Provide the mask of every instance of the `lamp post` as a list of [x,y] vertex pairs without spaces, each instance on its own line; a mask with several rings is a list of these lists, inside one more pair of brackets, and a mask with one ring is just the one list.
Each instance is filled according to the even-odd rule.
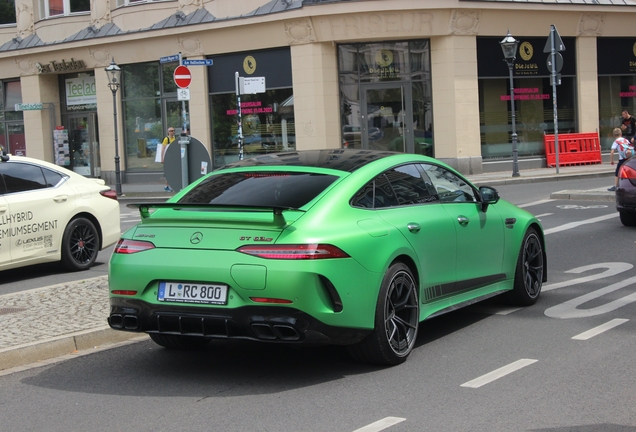
[[508,65],[509,71],[510,88],[511,108],[512,132],[512,143],[513,165],[513,170],[512,177],[518,177],[519,175],[518,156],[515,109],[515,102],[513,78],[513,69],[519,42],[519,41],[513,38],[508,29],[508,32],[506,36],[500,43],[503,52],[504,58]]
[[112,92],[113,98],[114,129],[115,155],[115,165],[116,187],[116,193],[119,197],[122,195],[121,182],[120,159],[118,145],[117,117],[116,94],[120,86],[120,80],[121,70],[114,61],[114,57],[109,66],[105,68],[109,81],[108,86]]

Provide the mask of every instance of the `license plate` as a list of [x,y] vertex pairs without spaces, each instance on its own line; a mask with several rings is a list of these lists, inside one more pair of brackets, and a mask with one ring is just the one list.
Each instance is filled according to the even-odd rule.
[[186,282],[159,282],[158,301],[165,301],[187,303],[212,304],[225,305],[227,302],[227,293],[228,289],[227,285],[211,284],[201,284]]

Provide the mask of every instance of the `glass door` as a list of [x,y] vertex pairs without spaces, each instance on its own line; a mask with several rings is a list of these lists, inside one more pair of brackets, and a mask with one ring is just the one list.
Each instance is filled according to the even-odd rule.
[[69,115],[68,120],[69,141],[71,156],[71,164],[72,170],[82,175],[89,177],[99,177],[101,174],[99,142],[97,134],[97,118],[96,113],[86,113],[82,114]]
[[361,134],[362,148],[413,153],[413,120],[410,85],[397,83],[384,83],[361,86],[361,109],[362,123]]

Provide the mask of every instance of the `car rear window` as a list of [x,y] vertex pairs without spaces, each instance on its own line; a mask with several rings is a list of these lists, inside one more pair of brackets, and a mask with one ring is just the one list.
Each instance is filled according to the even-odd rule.
[[317,196],[336,180],[337,176],[310,173],[282,172],[242,172],[213,175],[201,182],[180,199],[178,203],[194,204],[239,205],[244,206],[301,208]]

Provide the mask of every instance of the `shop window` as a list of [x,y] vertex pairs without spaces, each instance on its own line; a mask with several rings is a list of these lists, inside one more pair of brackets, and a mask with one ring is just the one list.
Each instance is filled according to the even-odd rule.
[[[174,127],[179,134],[182,126],[182,101],[177,101],[176,88],[173,78],[173,73],[178,63],[160,64],[156,62],[150,62],[122,66],[122,79],[123,93],[122,97],[126,156],[125,163],[127,172],[164,171],[161,163],[155,161],[157,147],[166,135],[168,127]],[[187,116],[189,104],[185,103]]]
[[[242,95],[241,100],[242,113],[243,151],[245,158],[256,155],[282,151],[295,150],[296,144],[292,89],[281,89],[277,90],[268,90],[264,93],[253,95]],[[237,102],[235,93],[211,95],[212,121],[214,132],[214,153],[213,162],[215,168],[234,162],[239,159],[237,116]]]
[[40,15],[42,18],[46,18],[69,15],[73,14],[90,12],[90,0],[40,0],[39,3],[40,11]]
[[602,150],[610,150],[612,144],[614,140],[612,132],[614,128],[620,127],[622,120],[621,114],[623,109],[627,109],[632,116],[636,116],[635,112],[636,108],[634,101],[636,97],[636,76],[602,76],[598,78],[599,106],[599,129],[600,141]]
[[372,148],[421,154],[432,156],[434,143],[432,125],[432,96],[430,54],[430,40],[414,40],[365,44],[347,44],[338,46],[338,57],[342,136],[342,146],[348,148]]
[[16,24],[16,12],[14,0],[10,0],[4,1],[0,0],[0,26],[7,24]]
[[23,119],[23,111],[15,111],[15,105],[22,103],[21,90],[21,86],[20,81],[0,81],[0,146],[6,151],[15,154],[25,155],[25,139]]
[[[545,148],[543,138],[544,134],[553,134],[555,130],[554,126],[553,89],[548,78],[514,78],[515,102],[515,122],[518,139],[518,156],[545,155]],[[480,126],[482,155],[483,159],[510,158],[512,154],[512,118],[510,110],[510,82],[506,77],[497,79],[479,79]],[[575,93],[575,78],[563,76],[561,85],[557,86],[557,116],[559,133],[570,133],[577,132]]]

